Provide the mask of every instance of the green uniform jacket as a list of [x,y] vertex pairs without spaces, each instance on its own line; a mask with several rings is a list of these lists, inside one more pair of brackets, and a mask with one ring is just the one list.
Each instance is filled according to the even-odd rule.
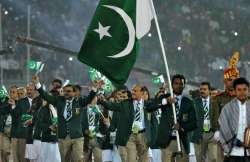
[[41,108],[39,113],[38,116],[37,127],[38,127],[42,130],[41,135],[41,141],[44,142],[57,142],[58,140],[57,132],[54,132],[49,128],[52,124],[52,119],[50,110],[48,105],[46,106]]
[[27,114],[28,110],[29,110],[31,105],[30,104],[28,99],[27,97],[22,99],[21,99],[16,102],[16,106],[13,110],[10,106],[11,105],[7,105],[2,109],[0,111],[1,114],[9,114],[10,112],[12,119],[11,134],[11,138],[22,138],[26,139],[27,133],[27,128],[25,127],[24,126],[22,121],[21,118],[23,114]]
[[219,125],[218,121],[222,108],[234,98],[235,98],[234,96],[230,96],[227,92],[223,92],[221,93],[216,96],[212,98],[212,103],[211,101],[212,105],[211,114],[210,120],[211,118],[211,123],[212,131],[214,131],[214,132],[218,130],[219,130]]
[[[112,111],[116,111],[119,112],[119,119],[117,125],[116,139],[115,144],[121,146],[126,146],[127,143],[132,132],[132,127],[134,119],[134,115],[135,115],[133,100],[126,100],[119,103],[107,102],[100,102],[103,107]],[[146,143],[149,145],[151,141],[151,136],[150,121],[148,117],[148,112],[146,111],[147,107],[151,107],[151,103],[144,103],[144,117],[145,127]]]
[[[197,128],[196,121],[196,116],[193,101],[188,98],[183,96],[182,100],[181,101],[181,105],[179,113],[179,117],[178,124],[179,122],[181,128],[184,129],[184,133],[183,131],[179,131],[181,141],[187,154],[188,152],[189,154],[189,146],[190,140],[187,134]],[[172,129],[174,125],[174,120],[172,108],[172,105],[168,104],[166,105],[160,107],[162,107],[162,111],[159,128],[156,144],[162,148],[165,148],[170,144],[171,140],[171,136],[173,129]],[[166,97],[169,96],[168,94]]]
[[92,91],[90,92],[89,96],[83,98],[83,97],[74,98],[73,100],[72,107],[72,118],[68,121],[66,121],[63,115],[64,113],[66,103],[66,99],[62,96],[54,96],[50,95],[41,88],[39,88],[38,91],[39,92],[41,97],[47,101],[55,107],[56,107],[58,115],[58,136],[60,139],[64,139],[68,134],[71,138],[72,139],[79,138],[83,136],[82,129],[82,121],[81,123],[82,117],[82,111],[85,106],[90,103],[95,96],[96,93]]
[[[8,115],[4,115],[0,114],[0,132],[3,133],[4,133],[4,129],[5,125]],[[7,106],[8,108],[8,97],[7,100],[6,98],[4,102],[1,102],[0,100],[0,109],[1,109]]]
[[[192,133],[191,142],[196,143],[200,143],[200,141],[202,138],[203,131],[204,119],[205,112],[203,106],[202,98],[200,97],[199,97],[194,100],[195,105],[195,109],[197,122],[197,127]],[[211,101],[210,99],[209,108],[209,116],[211,116],[211,111],[212,105],[211,106]],[[210,121],[211,123],[211,118]]]

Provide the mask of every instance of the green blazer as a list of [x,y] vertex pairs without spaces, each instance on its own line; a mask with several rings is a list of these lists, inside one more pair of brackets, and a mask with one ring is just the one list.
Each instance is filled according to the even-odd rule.
[[[101,101],[100,104],[105,108],[112,111],[116,111],[119,112],[119,120],[117,120],[117,123],[116,128],[117,126],[116,139],[115,144],[121,146],[126,146],[127,143],[132,132],[132,127],[134,119],[134,115],[135,115],[133,100],[126,100],[118,103],[110,102],[105,102]],[[145,126],[146,132],[145,130],[146,139],[148,144],[150,143],[151,137],[150,121],[148,117],[147,107],[149,107],[152,105],[148,103],[144,103],[144,118]]]
[[[4,129],[5,125],[8,115],[2,114],[0,114],[0,132],[3,133],[4,133]],[[1,109],[7,106],[8,108],[8,99],[4,99],[6,100],[3,102],[0,101],[0,109]]]
[[72,139],[79,138],[83,136],[82,130],[82,124],[81,119],[82,121],[82,115],[83,107],[87,106],[92,100],[95,96],[96,93],[92,91],[90,93],[87,97],[81,97],[75,98],[73,99],[72,108],[72,118],[68,121],[66,121],[63,115],[66,104],[66,99],[62,96],[54,96],[50,95],[41,88],[39,88],[38,91],[39,92],[41,97],[47,101],[55,107],[56,107],[58,115],[58,136],[60,139],[64,139],[68,134],[71,138]]
[[42,130],[41,135],[41,141],[44,142],[57,142],[58,140],[58,134],[56,131],[55,133],[49,128],[52,124],[52,122],[51,113],[48,105],[46,106],[41,108],[39,113],[38,116],[37,127],[38,127]]
[[[196,117],[194,105],[192,100],[186,97],[183,97],[181,101],[181,105],[179,114],[179,118],[178,123],[179,121],[180,127],[185,130],[183,131],[179,131],[180,137],[186,153],[189,153],[189,146],[190,140],[187,134],[195,129],[196,129]],[[170,143],[172,139],[171,138],[172,129],[174,125],[174,119],[173,115],[172,106],[171,104],[166,104],[168,105],[164,105],[160,106],[162,110],[162,115],[160,120],[159,129],[157,137],[156,144],[162,148],[167,148]],[[168,98],[169,95],[164,96]]]
[[23,123],[21,119],[22,115],[27,113],[31,106],[27,97],[16,101],[16,106],[13,110],[10,106],[11,105],[6,105],[0,109],[0,113],[3,115],[11,114],[12,119],[11,132],[11,138],[21,138],[25,139],[27,135],[27,128],[23,126]]
[[[205,112],[203,106],[202,98],[200,97],[199,97],[194,100],[195,108],[197,123],[197,128],[192,132],[191,141],[191,142],[196,143],[200,143],[200,142],[202,138],[203,130],[204,118]],[[211,109],[212,107],[211,103],[211,99],[210,97],[209,110],[209,116],[211,116]]]

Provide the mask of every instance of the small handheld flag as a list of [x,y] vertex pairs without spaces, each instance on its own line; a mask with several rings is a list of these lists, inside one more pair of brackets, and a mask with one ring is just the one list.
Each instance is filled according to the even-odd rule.
[[159,85],[157,84],[161,84],[165,83],[165,81],[163,75],[158,75],[160,76],[157,76],[153,78],[152,77],[152,81],[153,83]]

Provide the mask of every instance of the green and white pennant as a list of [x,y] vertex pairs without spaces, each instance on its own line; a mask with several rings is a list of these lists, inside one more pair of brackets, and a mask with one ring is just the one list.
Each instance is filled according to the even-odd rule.
[[80,51],[78,55],[78,59],[82,62],[96,69],[107,77],[111,81],[116,85],[123,85],[127,80],[130,72],[136,60],[139,48],[139,40],[150,30],[151,22],[153,18],[152,10],[150,0],[101,0],[97,8],[94,16],[88,29],[85,39],[83,43]]

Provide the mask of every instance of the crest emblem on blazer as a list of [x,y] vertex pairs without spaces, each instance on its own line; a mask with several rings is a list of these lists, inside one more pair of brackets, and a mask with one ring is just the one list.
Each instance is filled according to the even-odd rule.
[[189,116],[187,115],[189,114],[184,114],[183,113],[182,118],[184,122],[188,121]]
[[80,114],[80,108],[75,108],[75,114],[78,115]]

